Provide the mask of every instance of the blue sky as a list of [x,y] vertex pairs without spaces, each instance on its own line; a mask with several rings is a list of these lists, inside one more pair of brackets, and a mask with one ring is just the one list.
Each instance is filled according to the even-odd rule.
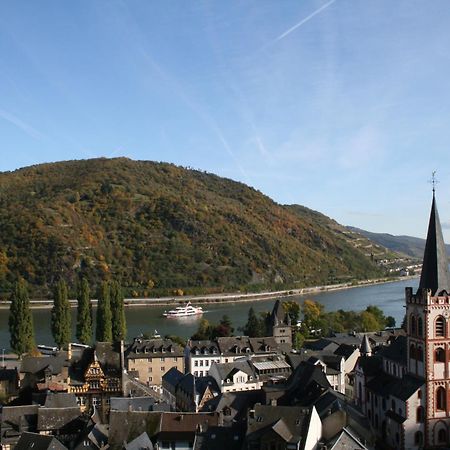
[[450,242],[450,199],[448,185],[450,150],[450,10],[448,1],[379,0],[185,1],[24,1],[0,2],[0,170],[4,171],[42,162],[99,157],[127,156],[134,159],[164,161],[208,171],[247,183],[281,203],[299,203],[325,213],[340,222],[374,231],[425,237],[431,197],[430,172],[438,170],[438,204],[446,238]]

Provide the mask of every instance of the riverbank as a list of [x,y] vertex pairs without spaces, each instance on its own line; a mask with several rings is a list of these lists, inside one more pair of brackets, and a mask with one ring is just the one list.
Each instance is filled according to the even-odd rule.
[[[125,299],[125,306],[129,308],[147,306],[172,306],[189,302],[196,304],[230,303],[241,302],[258,301],[320,293],[334,291],[379,284],[391,283],[416,278],[417,276],[384,278],[369,280],[362,280],[357,282],[318,286],[269,292],[255,293],[236,293],[173,297],[151,298],[131,298]],[[53,305],[53,300],[30,300],[30,306],[34,309],[50,309]],[[9,301],[0,301],[0,309],[9,309]],[[69,300],[71,307],[76,309],[77,305],[77,300]],[[92,303],[95,307],[98,300],[92,299]]]

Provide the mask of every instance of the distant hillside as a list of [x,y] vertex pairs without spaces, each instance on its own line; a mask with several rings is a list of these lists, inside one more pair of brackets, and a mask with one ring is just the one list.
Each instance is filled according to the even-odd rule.
[[382,243],[372,239],[356,228],[348,227],[342,225],[323,214],[300,205],[289,205],[285,207],[304,218],[308,217],[315,222],[326,228],[338,237],[346,241],[348,244],[362,252],[365,256],[380,260],[381,259],[386,259],[388,260],[397,258],[400,256],[397,251],[387,246]]
[[[399,236],[383,233],[375,233],[363,230],[353,227],[348,227],[349,230],[357,232],[378,244],[386,247],[393,251],[421,260],[423,258],[425,246],[425,239],[408,236]],[[450,254],[450,245],[446,245],[447,253]]]
[[64,277],[72,286],[80,274],[86,275],[93,285],[108,277],[119,278],[130,293],[133,289],[139,296],[153,291],[163,293],[175,288],[191,290],[209,288],[229,290],[248,286],[298,283],[304,285],[319,284],[341,279],[374,277],[382,274],[361,249],[349,242],[350,232],[324,216],[302,207],[283,207],[254,189],[242,184],[210,174],[162,163],[132,161],[124,158],[72,161],[40,165],[0,174],[0,289],[6,291],[18,276],[24,276],[37,292],[45,294],[58,277]]

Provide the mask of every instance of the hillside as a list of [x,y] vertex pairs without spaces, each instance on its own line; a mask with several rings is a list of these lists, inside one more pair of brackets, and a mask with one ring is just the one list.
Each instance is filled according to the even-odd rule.
[[[352,227],[348,227],[349,230],[359,233],[372,241],[391,250],[417,259],[422,260],[424,254],[425,244],[425,239],[418,238],[410,236],[398,236],[385,233],[375,233]],[[447,254],[450,254],[450,245],[446,244]]]
[[266,286],[276,283],[308,285],[327,283],[337,279],[366,278],[380,275],[380,271],[360,250],[349,244],[345,236],[336,233],[312,212],[279,205],[263,194],[243,184],[206,173],[162,163],[132,161],[124,158],[61,162],[34,166],[0,174],[0,290],[7,291],[18,275],[24,276],[34,288],[34,293],[44,294],[60,275],[73,285],[80,274],[87,275],[93,284],[106,277],[119,278],[129,292],[134,290],[135,294],[166,293],[175,288],[191,290],[209,288],[229,290],[253,285]]

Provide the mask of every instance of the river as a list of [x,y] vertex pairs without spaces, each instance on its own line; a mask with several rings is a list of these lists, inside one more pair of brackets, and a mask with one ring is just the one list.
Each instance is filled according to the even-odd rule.
[[[290,297],[289,299],[302,303],[305,299],[310,298],[322,303],[327,311],[332,311],[340,309],[361,311],[369,305],[375,305],[382,309],[386,315],[392,315],[396,320],[397,326],[400,326],[403,319],[405,302],[404,291],[407,286],[417,288],[419,279],[415,278],[397,282],[386,283],[341,290]],[[126,308],[128,341],[142,333],[153,333],[156,329],[161,335],[174,334],[186,338],[192,335],[197,328],[200,317],[177,319],[166,319],[161,316],[167,306],[143,306]],[[202,316],[211,322],[218,322],[225,313],[229,316],[235,329],[235,335],[238,328],[243,326],[247,319],[248,310],[252,306],[256,312],[268,311],[272,309],[275,300],[259,300],[252,302],[242,302],[204,305],[205,314]],[[54,345],[50,330],[50,309],[32,309],[36,340],[38,344]],[[8,317],[9,310],[0,310],[0,348],[9,349]],[[72,319],[73,331],[75,337],[76,309],[72,309]]]

